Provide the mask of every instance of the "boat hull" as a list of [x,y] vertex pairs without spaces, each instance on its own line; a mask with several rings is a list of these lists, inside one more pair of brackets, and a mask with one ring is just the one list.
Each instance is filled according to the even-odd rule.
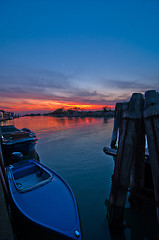
[[44,227],[39,225],[25,217],[16,207],[13,202],[13,204],[11,208],[12,220],[12,224],[16,237],[17,240],[72,240],[72,238],[67,237],[61,234],[59,234],[55,231],[45,228]]
[[[41,164],[33,161],[37,166],[46,170],[51,177],[48,178],[45,183],[37,187],[35,181],[35,186],[24,186],[24,189],[18,190],[15,181],[13,177],[13,168],[7,168],[8,180],[12,203],[12,210],[16,219],[15,224],[16,229],[20,235],[20,239],[50,239],[55,240],[70,239],[81,239],[81,233],[80,224],[77,206],[75,198],[72,191],[67,183],[59,175],[47,168],[46,168]],[[19,177],[21,174],[20,170],[15,178],[18,182],[22,180]],[[26,180],[21,183],[25,185],[28,180]],[[77,237],[76,232],[77,230],[79,234]]]
[[35,145],[36,145],[38,139],[36,137],[35,133],[26,128],[21,129],[17,129],[14,125],[9,125],[5,126],[1,126],[0,128],[2,135],[2,150],[4,155],[6,156],[10,156],[11,153],[16,152],[20,152],[24,155],[26,155],[28,154],[35,149]]
[[8,143],[3,143],[2,146],[2,150],[4,155],[9,155],[14,152],[21,152],[23,155],[27,155],[28,154],[35,149],[35,146],[37,142],[37,139],[33,140],[35,139],[30,139],[28,140],[23,141]]

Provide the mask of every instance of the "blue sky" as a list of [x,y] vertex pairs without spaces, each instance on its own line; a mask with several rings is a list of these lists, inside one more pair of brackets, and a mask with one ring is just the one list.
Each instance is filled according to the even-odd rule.
[[0,80],[1,84],[0,89],[0,95],[1,101],[0,108],[18,111],[46,111],[60,107],[67,107],[75,105],[82,106],[111,106],[120,101],[128,101],[133,92],[143,92],[150,89],[159,90],[159,0],[154,0],[122,1],[114,0],[110,1],[106,0],[26,0],[16,1],[0,0]]

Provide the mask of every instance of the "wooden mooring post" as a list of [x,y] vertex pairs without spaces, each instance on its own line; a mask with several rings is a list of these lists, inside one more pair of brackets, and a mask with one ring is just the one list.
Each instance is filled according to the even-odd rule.
[[157,220],[159,225],[159,94],[154,90],[152,90],[150,91],[145,92],[145,96],[144,113],[144,119],[146,136],[147,136],[148,145],[152,174],[153,181],[156,204]]
[[[132,175],[131,179],[136,179],[131,181],[133,187],[137,186],[141,188],[142,187],[143,171],[141,170],[142,164],[137,167],[135,166],[137,165],[135,161],[137,156],[144,156],[144,141],[143,134],[144,130],[143,117],[143,112],[144,98],[141,93],[134,93],[131,98],[129,103],[125,104],[126,108],[122,113],[119,135],[119,141],[117,154],[117,158],[115,162],[115,166],[114,171],[112,178],[112,183],[110,196],[109,203],[108,216],[109,226],[114,227],[121,228],[123,223],[124,209],[127,193],[128,189],[130,185],[130,176]],[[139,145],[143,147],[138,148],[141,150],[137,150]]]
[[111,148],[116,148],[116,144],[117,142],[119,129],[121,122],[122,115],[123,111],[123,107],[124,103],[116,103],[115,109],[114,124],[112,135],[111,144]]

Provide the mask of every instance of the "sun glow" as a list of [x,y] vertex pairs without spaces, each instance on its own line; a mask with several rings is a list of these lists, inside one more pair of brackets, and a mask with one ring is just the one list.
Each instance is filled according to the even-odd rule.
[[[77,102],[71,103],[67,102],[57,101],[44,100],[32,99],[6,99],[6,101],[1,102],[1,108],[2,108],[7,111],[10,111],[18,113],[31,113],[33,112],[38,113],[49,112],[54,111],[59,108],[70,109],[77,108],[83,110],[102,110],[104,106],[108,105],[106,106],[109,108],[114,108],[114,106],[112,105],[104,104],[106,105],[91,104],[75,103]],[[4,107],[7,106],[6,108]]]

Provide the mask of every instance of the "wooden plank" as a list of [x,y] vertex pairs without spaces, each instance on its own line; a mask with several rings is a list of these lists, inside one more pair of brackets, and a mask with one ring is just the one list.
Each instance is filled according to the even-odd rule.
[[112,148],[108,147],[104,147],[103,150],[105,154],[115,157],[117,156],[117,149]]
[[[117,149],[118,151],[117,147],[116,149],[109,147],[105,146],[103,149],[103,152],[108,155],[115,157],[117,156]],[[149,156],[149,152],[147,147],[145,150],[145,158],[148,158]]]

